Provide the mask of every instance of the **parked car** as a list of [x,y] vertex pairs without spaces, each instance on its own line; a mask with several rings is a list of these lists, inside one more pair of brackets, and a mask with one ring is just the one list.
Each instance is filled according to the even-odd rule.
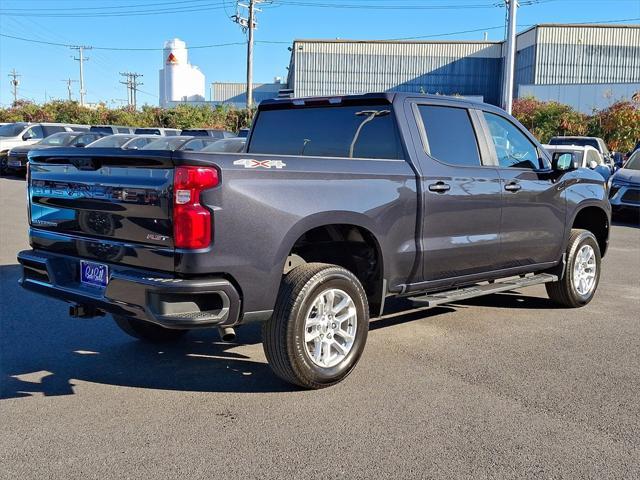
[[8,155],[9,150],[18,146],[30,145],[35,143],[54,133],[68,131],[72,131],[71,127],[64,124],[50,123],[36,123],[18,122],[0,126],[0,174],[4,173],[7,167]]
[[607,146],[605,141],[601,138],[597,137],[575,136],[558,136],[550,138],[549,145],[562,145],[589,146],[595,148],[601,155],[606,165],[610,168],[611,172],[615,171],[615,165],[613,157]]
[[209,152],[238,153],[243,151],[246,143],[246,138],[237,137],[233,138],[230,138],[218,140],[212,143],[206,147],[201,150],[204,152]]
[[201,129],[185,129],[181,131],[180,135],[193,136],[200,136],[211,137],[215,139],[229,138],[237,136],[233,133],[222,129],[213,129],[203,128]]
[[575,161],[580,168],[588,168],[595,171],[601,175],[605,181],[608,180],[611,175],[611,169],[605,164],[603,159],[599,152],[594,148],[590,146],[578,146],[548,145],[544,145],[545,149],[553,156],[551,157],[555,159],[562,155],[571,155],[571,161]]
[[622,213],[627,212],[633,215],[636,222],[640,222],[640,150],[636,150],[627,161],[622,168],[617,171],[609,180],[609,197],[614,213]]
[[25,173],[28,161],[28,152],[55,147],[83,147],[92,142],[105,135],[97,132],[57,132],[34,144],[24,146],[14,147],[9,151],[7,165],[7,170],[19,173]]
[[237,137],[245,138],[248,137],[250,130],[249,128],[242,128],[238,130]]
[[148,151],[142,152],[58,149],[52,162],[46,150],[32,152],[29,192],[30,249],[19,253],[24,288],[72,303],[71,316],[88,317],[110,313],[127,334],[148,341],[176,341],[192,328],[219,327],[223,341],[235,339],[235,326],[262,320],[264,352],[274,372],[288,382],[307,388],[322,388],[338,383],[354,369],[365,347],[370,317],[381,315],[387,298],[401,295],[416,305],[429,307],[543,283],[551,300],[565,307],[583,307],[594,298],[608,241],[611,209],[602,176],[568,161],[553,161],[533,136],[512,117],[494,106],[454,98],[401,93],[385,93],[351,96],[261,101],[244,153],[224,153]]
[[165,137],[159,138],[141,148],[144,150],[166,150],[170,151],[179,150],[181,147],[194,138],[195,137],[178,136],[173,137]]
[[131,134],[135,133],[135,127],[120,126],[110,125],[94,125],[90,127],[90,131],[102,133],[107,134]]
[[177,136],[181,134],[181,130],[177,129],[167,128],[157,128],[154,127],[150,128],[136,128],[134,132],[136,134],[148,134],[164,136]]

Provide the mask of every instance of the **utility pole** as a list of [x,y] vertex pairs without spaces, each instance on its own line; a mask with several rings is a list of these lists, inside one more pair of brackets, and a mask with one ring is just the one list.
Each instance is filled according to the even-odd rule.
[[16,72],[15,67],[8,75],[11,79],[10,83],[12,87],[13,95],[13,104],[15,105],[17,101],[18,89],[18,87],[20,83],[19,78],[22,76]]
[[126,85],[127,89],[127,106],[131,106],[132,105],[131,84],[131,79],[128,73],[124,72],[120,72],[120,76],[126,77],[126,81],[120,81],[119,83]]
[[93,48],[88,46],[72,46],[71,49],[78,51],[78,57],[74,57],[74,60],[79,61],[80,83],[80,105],[83,106],[85,105],[85,97],[86,91],[84,85],[84,62],[89,60],[89,58],[84,56],[84,51]]
[[77,83],[77,80],[73,80],[70,78],[67,79],[62,81],[66,83],[68,92],[68,100],[71,101],[72,99],[72,85],[73,83]]
[[[264,3],[265,0],[249,0],[248,5],[238,2],[237,5],[237,14],[231,17],[234,22],[239,24],[244,31],[248,31],[247,50],[247,78],[246,87],[247,108],[251,108],[253,104],[253,58],[254,36],[254,31],[257,27],[257,23],[255,19],[256,12],[262,11],[256,7],[257,4]],[[241,15],[239,11],[240,6],[248,10],[248,17],[246,18]]]
[[128,95],[128,105],[133,106],[134,110],[137,108],[137,91],[139,86],[143,85],[143,83],[138,81],[138,78],[144,76],[138,73],[132,72],[121,72],[120,75],[127,78],[126,82],[122,80],[120,83],[127,85]]
[[506,44],[507,50],[505,56],[503,78],[503,86],[502,107],[507,113],[511,114],[512,110],[514,82],[514,73],[516,50],[516,18],[518,5],[517,0],[504,0],[508,9],[508,22]]

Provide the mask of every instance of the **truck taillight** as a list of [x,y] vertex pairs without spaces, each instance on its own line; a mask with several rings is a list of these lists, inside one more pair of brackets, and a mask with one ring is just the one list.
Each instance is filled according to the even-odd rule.
[[203,190],[217,186],[219,182],[218,170],[208,167],[182,166],[176,168],[174,174],[174,198],[173,203],[174,211],[173,216],[174,238],[175,248],[194,249],[206,248],[211,244],[212,222],[210,211],[200,204],[200,195]]

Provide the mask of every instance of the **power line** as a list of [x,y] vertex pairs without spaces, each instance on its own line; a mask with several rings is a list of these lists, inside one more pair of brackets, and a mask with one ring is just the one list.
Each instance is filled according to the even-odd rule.
[[[75,45],[70,44],[55,42],[31,39],[29,38],[0,33],[0,37],[4,37],[27,42],[71,48]],[[91,48],[95,50],[118,51],[162,51],[164,48],[138,48],[114,47],[92,46]],[[202,49],[240,45],[244,45],[246,42],[230,42],[228,43],[214,44],[194,46],[189,47],[189,49]]]
[[4,9],[0,9],[0,15],[10,17],[54,17],[77,18],[94,18],[132,16],[140,16],[187,13],[216,10],[224,9],[225,7],[234,4],[224,0],[222,2],[182,7],[173,7],[154,9],[132,10],[127,10],[128,7],[124,7],[112,12],[108,11],[98,12],[84,12],[83,9],[74,9],[74,12],[59,12],[51,13],[31,10],[22,12],[8,12]]

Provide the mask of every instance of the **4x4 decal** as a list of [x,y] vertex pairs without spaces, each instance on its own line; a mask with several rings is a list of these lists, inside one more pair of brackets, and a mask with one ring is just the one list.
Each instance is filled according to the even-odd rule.
[[265,160],[245,159],[242,159],[234,161],[233,165],[242,165],[246,168],[254,169],[257,168],[264,168],[269,169],[273,167],[277,169],[280,169],[286,166],[286,164],[279,160]]

